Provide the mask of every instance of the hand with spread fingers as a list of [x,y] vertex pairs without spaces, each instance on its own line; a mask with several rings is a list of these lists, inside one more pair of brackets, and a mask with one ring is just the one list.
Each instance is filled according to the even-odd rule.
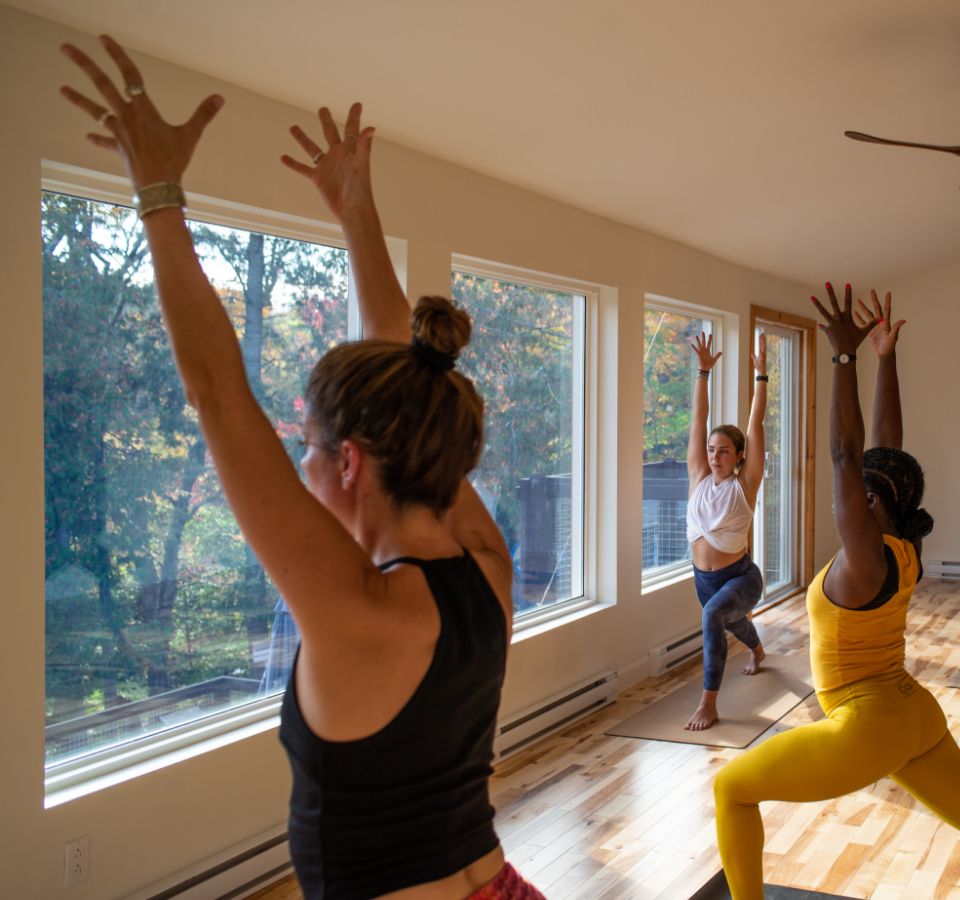
[[324,150],[298,126],[291,127],[290,132],[311,159],[312,165],[305,164],[288,155],[283,155],[281,160],[287,167],[311,180],[319,190],[331,211],[341,221],[353,212],[367,210],[373,206],[370,172],[370,154],[374,128],[360,128],[362,105],[355,102],[350,109],[342,138],[328,107],[321,107],[318,114],[328,149]]
[[161,183],[178,185],[205,128],[223,105],[223,98],[213,94],[201,102],[189,120],[180,126],[171,125],[162,118],[146,91],[139,70],[124,50],[110,36],[101,36],[101,43],[120,71],[123,79],[122,93],[107,74],[83,51],[71,44],[62,44],[61,51],[89,77],[102,98],[99,102],[68,86],[61,87],[61,95],[96,120],[110,134],[88,133],[89,140],[98,146],[118,152],[136,189]]
[[699,369],[703,371],[710,371],[714,366],[721,355],[722,351],[715,354],[712,353],[713,339],[713,335],[708,336],[703,332],[699,335],[689,342],[697,357]]
[[818,323],[818,327],[825,333],[833,348],[839,354],[854,354],[859,345],[866,339],[877,323],[871,316],[866,324],[855,321],[852,309],[852,289],[849,283],[845,286],[843,310],[841,310],[832,284],[828,281],[825,286],[832,308],[832,312],[828,311],[816,296],[811,296],[811,300],[827,324]]
[[862,300],[858,298],[854,315],[857,323],[860,327],[868,327],[872,323],[873,327],[869,335],[870,341],[878,357],[884,357],[894,353],[898,339],[899,330],[907,321],[902,319],[892,324],[891,313],[892,296],[890,292],[886,293],[882,309],[876,290],[871,290],[872,313]]

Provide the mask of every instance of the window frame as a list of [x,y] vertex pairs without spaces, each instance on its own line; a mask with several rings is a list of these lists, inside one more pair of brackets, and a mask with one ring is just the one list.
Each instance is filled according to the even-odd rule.
[[[213,712],[150,734],[134,738],[57,763],[44,764],[44,808],[51,808],[141,775],[278,727],[282,690],[223,710]],[[188,220],[257,232],[347,250],[342,230],[331,223],[189,192],[187,211]],[[133,200],[127,178],[42,159],[39,192],[54,192],[97,202],[133,208]],[[348,277],[348,305],[347,340],[355,340],[361,336],[355,281],[351,270]],[[403,284],[406,273],[406,241],[387,237],[388,252]]]
[[[581,475],[582,488],[579,500],[579,514],[581,541],[581,594],[543,609],[515,614],[513,620],[513,639],[539,633],[546,627],[601,604],[599,596],[599,563],[597,549],[597,501],[598,493],[597,438],[599,331],[599,302],[604,289],[596,284],[455,253],[451,255],[450,275],[456,272],[584,297],[582,316],[574,316],[574,363],[582,373],[578,391],[575,378],[573,403],[580,408],[580,435],[573,440],[580,445],[580,458],[575,464]],[[577,506],[576,492],[573,492],[571,518]]]
[[[736,346],[737,332],[737,316],[722,310],[657,294],[645,293],[643,310],[644,320],[648,311],[653,310],[710,322],[714,353],[723,351],[723,356],[715,367],[708,383],[709,411],[707,425],[708,433],[717,419],[717,412],[722,411],[721,421],[729,412],[725,388],[725,374],[729,371],[736,373],[737,353],[728,351],[727,343],[731,349]],[[641,595],[692,577],[693,571],[692,560],[688,559],[646,569],[642,565],[642,532],[641,528]],[[644,346],[644,362],[648,348]]]

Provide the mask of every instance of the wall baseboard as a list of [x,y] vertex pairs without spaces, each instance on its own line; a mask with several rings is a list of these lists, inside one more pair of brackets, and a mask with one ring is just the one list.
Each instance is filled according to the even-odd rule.
[[285,824],[243,843],[230,848],[189,868],[129,895],[126,900],[240,900],[293,871]]

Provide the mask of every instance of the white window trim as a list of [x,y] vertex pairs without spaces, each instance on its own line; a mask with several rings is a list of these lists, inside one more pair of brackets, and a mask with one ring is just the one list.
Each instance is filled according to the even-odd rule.
[[[520,640],[580,618],[593,608],[609,605],[614,601],[616,586],[615,575],[604,576],[602,569],[611,565],[607,559],[601,564],[598,536],[602,520],[609,518],[606,498],[602,506],[598,498],[610,492],[601,488],[599,456],[613,447],[613,460],[604,460],[615,472],[616,422],[616,390],[600,393],[602,359],[613,361],[615,382],[616,352],[610,345],[615,343],[617,293],[615,289],[576,279],[560,276],[454,253],[451,257],[451,269],[477,276],[529,285],[547,290],[585,296],[580,355],[583,373],[582,398],[583,419],[582,450],[582,508],[580,512],[583,554],[582,569],[583,594],[545,609],[526,613],[514,618],[513,640]],[[605,410],[604,419],[609,418],[612,428],[605,428],[601,443],[598,425],[601,408]],[[612,317],[601,315],[601,304],[615,313]],[[603,541],[615,540],[615,523],[609,530],[613,533]]]
[[[278,727],[282,692],[274,694],[176,726],[45,767],[45,808],[51,808],[122,782]],[[325,222],[190,192],[188,196],[188,219],[346,249],[343,233],[339,227]],[[47,160],[41,162],[41,190],[66,194],[96,201],[130,207],[134,204],[127,178]],[[387,237],[388,250],[402,285],[406,279],[407,241]],[[351,338],[359,337],[359,319],[352,273],[349,281],[348,334]]]
[[[647,292],[644,296],[644,315],[650,309],[711,321],[714,353],[723,351],[719,364],[714,368],[709,385],[709,408],[708,431],[714,421],[737,421],[736,390],[726,390],[727,379],[736,389],[738,365],[739,316],[731,312],[708,306]],[[693,577],[692,560],[683,560],[670,564],[641,570],[641,596]],[[717,416],[718,409],[722,415]]]

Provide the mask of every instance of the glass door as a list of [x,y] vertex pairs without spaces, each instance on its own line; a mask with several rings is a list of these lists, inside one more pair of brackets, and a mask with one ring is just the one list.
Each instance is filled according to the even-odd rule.
[[766,458],[764,476],[758,497],[754,522],[754,557],[764,574],[765,588],[763,602],[771,602],[798,584],[799,509],[800,461],[800,371],[802,334],[797,330],[771,323],[757,322],[754,335],[755,346],[760,332],[766,333],[768,384],[766,413],[764,420]]

